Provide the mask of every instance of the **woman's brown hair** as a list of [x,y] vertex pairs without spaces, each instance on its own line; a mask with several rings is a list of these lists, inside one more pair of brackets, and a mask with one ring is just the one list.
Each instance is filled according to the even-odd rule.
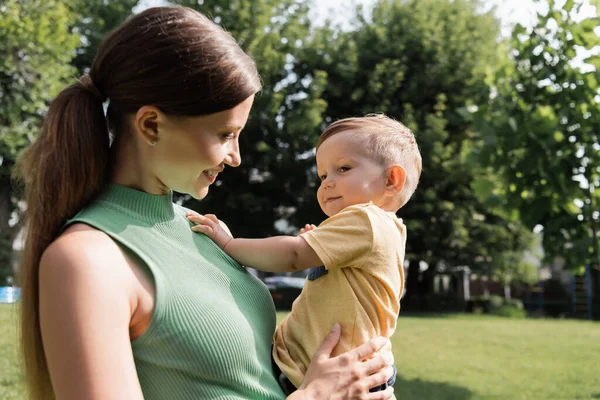
[[[190,116],[200,116],[231,109],[260,90],[260,79],[253,61],[227,32],[198,12],[184,7],[160,7],[149,9],[130,18],[107,37],[100,46],[89,72],[72,85],[64,89],[51,103],[40,135],[20,157],[16,173],[24,185],[28,225],[24,250],[20,265],[20,280],[22,288],[21,313],[21,333],[26,375],[30,396],[34,400],[55,398],[46,361],[40,330],[39,307],[39,262],[44,251],[56,238],[64,224],[97,195],[107,182],[110,165],[110,137],[118,134],[125,114],[136,112],[143,105],[154,105],[167,114]],[[107,99],[108,107],[105,118],[104,107]]]

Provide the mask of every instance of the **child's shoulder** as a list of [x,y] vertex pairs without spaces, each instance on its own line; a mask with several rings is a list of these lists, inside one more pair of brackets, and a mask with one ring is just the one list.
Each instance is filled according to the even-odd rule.
[[347,207],[346,209],[352,209],[353,212],[362,213],[367,215],[372,218],[388,220],[392,220],[402,222],[402,219],[397,216],[394,212],[384,210],[380,207],[371,202],[368,203],[358,204]]
[[334,218],[337,219],[363,221],[362,223],[367,223],[374,228],[382,225],[391,224],[391,226],[403,226],[403,220],[397,216],[394,212],[384,210],[371,202],[359,204],[351,205],[345,208],[330,219]]

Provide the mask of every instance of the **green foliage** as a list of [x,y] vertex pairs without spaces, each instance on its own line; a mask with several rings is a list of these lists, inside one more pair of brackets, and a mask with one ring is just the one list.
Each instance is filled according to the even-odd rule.
[[[67,28],[73,21],[74,16],[61,1],[22,1],[10,0],[0,5],[0,52],[3,56],[0,60],[0,156],[3,160],[3,164],[12,162],[17,154],[24,148],[37,133],[49,99],[56,95],[68,79],[73,77],[75,71],[69,64],[73,56],[73,51],[79,40],[78,35],[69,32]],[[8,174],[9,170],[2,167],[2,174]]]
[[505,304],[508,306],[522,310],[524,309],[524,305],[522,301],[518,299],[507,299],[506,301],[505,299]]
[[10,175],[17,156],[37,134],[49,101],[75,74],[74,68],[69,64],[74,55],[74,50],[79,42],[79,36],[67,28],[75,22],[75,16],[61,0],[35,0],[25,1],[9,0],[0,4],[0,86],[0,283],[11,271],[10,267],[12,243],[21,224],[8,224],[14,213],[18,214],[17,199],[11,184]]
[[501,307],[504,303],[504,298],[501,296],[495,295],[491,295],[486,298],[489,302],[490,307],[490,311]]
[[[548,14],[538,16],[537,24],[529,30],[519,25],[513,30],[511,59],[500,66],[495,74],[493,87],[496,95],[480,105],[480,109],[473,118],[482,147],[477,149],[478,162],[499,172],[503,179],[499,180],[488,198],[489,204],[502,204],[506,209],[519,209],[519,217],[530,229],[539,224],[543,226],[543,246],[547,257],[563,256],[566,260],[566,266],[574,269],[598,260],[598,240],[594,238],[593,231],[598,229],[600,202],[600,191],[592,189],[600,187],[600,139],[597,128],[600,121],[598,70],[590,69],[583,70],[573,62],[579,47],[589,49],[600,44],[600,40],[593,30],[600,20],[596,17],[577,22],[575,17],[582,3],[569,1],[561,7],[551,0]],[[593,66],[597,61],[597,55],[587,59]]]
[[490,310],[490,314],[502,317],[522,319],[527,317],[527,313],[524,309],[506,304],[497,308],[493,308]]
[[489,305],[489,314],[503,317],[512,318],[527,318],[527,313],[524,309],[522,301],[515,299],[509,299],[507,300],[500,296],[493,295],[488,297]]
[[94,57],[98,47],[105,36],[128,17],[131,15],[133,7],[138,4],[139,0],[70,0],[73,9],[79,17],[74,23],[73,27],[73,31],[78,33],[82,37],[81,44],[76,51],[76,55],[71,64],[77,68],[80,74],[85,73],[92,63]]

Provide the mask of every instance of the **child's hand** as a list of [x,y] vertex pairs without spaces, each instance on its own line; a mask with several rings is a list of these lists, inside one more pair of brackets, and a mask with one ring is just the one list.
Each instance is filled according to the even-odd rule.
[[314,224],[306,224],[304,228],[301,228],[300,233],[301,234],[302,234],[306,232],[310,231],[317,228],[316,227]]
[[232,235],[217,218],[215,215],[211,214],[202,215],[191,212],[187,212],[186,215],[190,221],[197,224],[191,228],[193,231],[202,233],[206,235],[216,243],[221,249],[225,249],[226,245],[232,240]]

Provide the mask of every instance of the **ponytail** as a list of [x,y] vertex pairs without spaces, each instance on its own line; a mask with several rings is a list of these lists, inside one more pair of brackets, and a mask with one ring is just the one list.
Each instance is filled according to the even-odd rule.
[[32,400],[55,399],[51,383],[40,331],[39,300],[39,265],[42,254],[57,236],[62,226],[99,192],[106,185],[109,154],[109,136],[103,108],[104,95],[93,83],[88,73],[75,84],[63,90],[51,104],[43,124],[41,134],[21,156],[18,161],[16,173],[23,184],[27,206],[26,215],[28,225],[25,243],[20,266],[22,294],[21,305],[21,342],[25,365],[26,379]]

